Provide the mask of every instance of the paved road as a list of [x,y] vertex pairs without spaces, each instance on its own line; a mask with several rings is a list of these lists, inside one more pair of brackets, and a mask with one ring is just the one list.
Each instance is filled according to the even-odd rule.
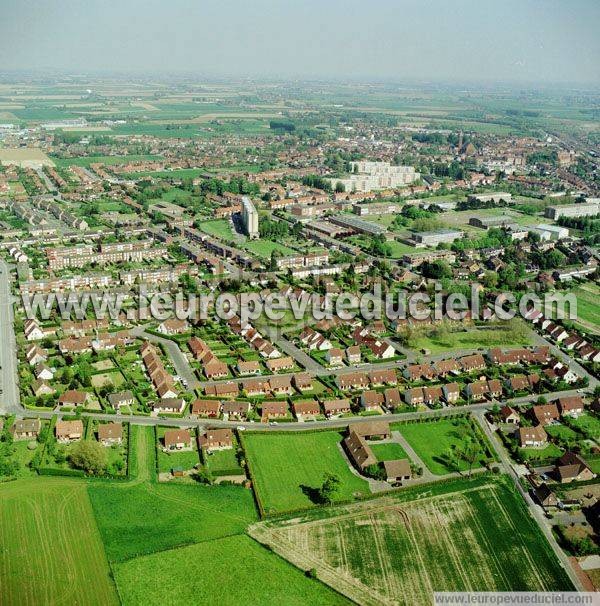
[[2,392],[0,396],[0,407],[9,413],[21,412],[20,399],[17,371],[17,346],[14,332],[13,301],[10,278],[10,269],[5,260],[0,259],[0,337],[1,341],[0,352],[0,388]]
[[309,355],[283,336],[273,334],[268,337],[274,339],[274,344],[286,354],[293,358],[308,371],[317,374],[331,374],[331,370],[325,368]]
[[154,343],[160,343],[166,348],[177,373],[181,377],[187,381],[187,391],[191,391],[199,387],[201,384],[196,375],[188,360],[181,350],[178,344],[169,339],[161,337],[145,332],[142,326],[131,331],[134,335],[142,337]]
[[578,576],[572,567],[568,557],[559,546],[551,530],[551,526],[542,509],[532,498],[529,493],[522,486],[517,472],[511,459],[503,446],[500,442],[499,438],[491,429],[484,415],[484,411],[478,410],[474,415],[497,455],[502,468],[512,479],[518,491],[524,499],[530,513],[535,520],[548,541],[559,561],[571,580],[575,588],[579,591],[586,591]]

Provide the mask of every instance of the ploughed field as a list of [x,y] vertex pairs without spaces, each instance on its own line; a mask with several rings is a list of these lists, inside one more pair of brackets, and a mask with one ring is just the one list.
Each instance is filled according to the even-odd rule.
[[547,542],[529,515],[524,504],[506,479],[497,480],[488,477],[457,481],[407,490],[396,497],[388,496],[376,500],[339,507],[319,512],[312,511],[292,519],[261,522],[251,527],[250,534],[302,569],[316,569],[318,578],[360,604],[431,604],[433,591],[546,591],[571,589],[571,584]]

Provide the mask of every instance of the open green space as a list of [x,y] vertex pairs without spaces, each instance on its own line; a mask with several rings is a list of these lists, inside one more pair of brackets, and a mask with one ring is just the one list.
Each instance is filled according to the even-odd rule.
[[551,459],[555,459],[559,457],[563,454],[563,450],[555,444],[551,443],[543,448],[520,448],[519,450],[524,460],[532,462],[539,461],[545,461]]
[[[307,577],[304,573],[263,547],[247,536],[233,536],[210,541],[135,559],[116,565],[114,572],[120,594],[126,606],[199,603],[218,606],[235,606],[263,604],[283,604],[289,606],[349,604],[348,600],[322,584]],[[165,590],[169,600],[165,602]]]
[[0,603],[8,605],[75,604],[106,606],[119,603],[100,536],[89,501],[85,483],[61,478],[34,478],[0,485],[0,535],[1,539],[0,560]]
[[485,447],[481,442],[479,436],[473,429],[469,418],[461,417],[453,419],[441,419],[430,422],[416,423],[397,423],[392,425],[393,429],[399,430],[402,435],[433,474],[442,475],[458,471],[468,471],[470,464],[460,456],[468,443],[478,443],[480,447],[480,455],[473,462],[472,468],[476,469],[486,463]]
[[409,458],[407,454],[399,443],[391,443],[379,444],[375,442],[370,442],[371,450],[379,462]]
[[267,240],[256,240],[245,243],[245,248],[249,251],[257,256],[264,258],[269,258],[274,250],[284,256],[292,255],[296,252],[290,248],[273,241]]
[[200,230],[210,235],[215,236],[224,240],[230,241],[233,239],[233,235],[231,223],[225,219],[216,219],[218,220],[213,220],[201,222],[198,226]]
[[340,451],[340,444],[343,438],[342,433],[335,431],[322,431],[311,433],[247,433],[242,438],[256,492],[265,513],[270,514],[296,509],[315,506],[315,491],[322,485],[324,474],[329,473],[336,475],[340,479],[339,491],[335,498],[339,500],[351,499],[356,495],[368,495],[369,491],[367,482],[352,473],[346,460]]
[[155,464],[154,432],[152,427],[131,426],[136,455],[132,463],[132,472],[138,475],[135,481],[121,484],[108,482],[90,484],[88,490],[100,532],[110,561],[119,561],[154,552],[243,532],[248,524],[257,518],[251,491],[237,486],[217,486],[159,483],[155,481]]

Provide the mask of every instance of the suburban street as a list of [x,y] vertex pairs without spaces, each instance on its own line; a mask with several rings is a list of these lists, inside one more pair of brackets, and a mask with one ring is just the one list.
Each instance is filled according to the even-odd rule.
[[0,259],[0,338],[2,342],[0,349],[0,390],[0,402],[4,411],[10,414],[17,413],[23,414],[24,410],[20,404],[20,398],[17,373],[17,357],[16,340],[14,330],[14,316],[12,300],[10,276],[10,269],[5,260]]
[[558,544],[551,530],[551,526],[542,509],[532,498],[528,491],[525,490],[521,484],[519,477],[514,465],[504,447],[500,442],[499,438],[491,430],[490,426],[485,418],[483,411],[479,410],[473,414],[494,449],[504,472],[508,474],[514,482],[515,486],[524,499],[530,513],[539,526],[561,564],[569,576],[575,588],[579,591],[585,591],[580,579],[573,569],[567,556]]

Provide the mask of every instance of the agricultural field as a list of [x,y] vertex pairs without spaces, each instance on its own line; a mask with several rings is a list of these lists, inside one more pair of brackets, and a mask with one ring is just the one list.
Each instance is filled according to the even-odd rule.
[[23,166],[33,163],[43,165],[50,166],[54,165],[53,161],[49,158],[43,150],[35,148],[0,148],[0,164],[17,164]]
[[441,485],[418,487],[378,499],[304,514],[293,519],[261,522],[249,528],[251,535],[302,569],[316,569],[317,577],[354,601],[368,606],[390,604],[431,604],[433,591],[555,591],[572,589],[569,579],[509,480],[488,478],[462,479]]
[[35,478],[0,485],[0,535],[3,539],[0,554],[0,603],[25,605],[82,603],[91,605],[106,606],[120,603],[111,577],[107,560],[84,483],[60,478]]
[[168,591],[168,604],[194,604],[200,600],[203,604],[219,606],[227,605],[284,604],[288,606],[302,606],[309,604],[317,606],[342,605],[351,603],[340,595],[317,581],[309,578],[301,571],[246,536],[242,535],[218,539],[130,560],[114,567],[115,579],[124,603],[128,606],[145,606],[165,604],[165,590]]
[[288,432],[284,434],[272,433],[267,434],[251,433],[245,434],[242,439],[257,496],[265,513],[270,514],[315,506],[314,494],[322,483],[324,474],[329,473],[336,475],[340,480],[338,499],[351,499],[355,496],[369,494],[368,482],[353,474],[341,451],[342,433],[335,431],[324,431],[311,433],[296,433]]
[[[459,451],[468,440],[478,441],[478,437],[474,432],[467,418],[458,418],[456,419],[444,419],[421,423],[401,423],[393,424],[392,428],[400,432],[429,470],[436,475],[443,475],[458,471],[465,471],[469,470],[469,464],[459,457],[453,459],[449,453]],[[473,470],[481,466],[486,462],[485,446],[481,443],[481,455],[473,465]]]

